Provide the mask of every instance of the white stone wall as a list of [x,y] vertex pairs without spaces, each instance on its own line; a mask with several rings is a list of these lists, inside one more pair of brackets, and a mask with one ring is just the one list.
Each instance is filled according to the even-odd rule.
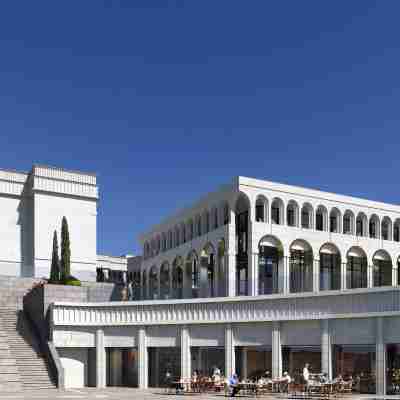
[[96,245],[96,230],[97,206],[96,201],[89,199],[83,199],[44,193],[34,193],[35,237],[35,275],[40,277],[49,275],[51,259],[53,232],[57,230],[60,246],[61,238],[61,223],[63,215],[67,218],[69,230],[71,247],[71,274],[83,280],[90,278],[95,279],[96,273],[97,258]]
[[87,386],[88,376],[88,353],[87,349],[59,348],[58,349],[61,363],[64,370],[65,387],[66,389],[73,388],[81,388]]
[[3,196],[0,193],[0,275],[20,276],[21,272],[21,220],[23,217],[23,211],[19,208],[21,199],[13,197]]

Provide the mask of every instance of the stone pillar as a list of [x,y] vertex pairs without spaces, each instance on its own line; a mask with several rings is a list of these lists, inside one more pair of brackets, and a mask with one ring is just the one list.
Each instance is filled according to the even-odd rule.
[[106,353],[104,343],[104,334],[103,330],[99,329],[96,332],[95,340],[96,348],[96,388],[106,388]]
[[249,275],[249,295],[256,296],[259,294],[259,284],[258,263],[258,253],[254,253],[252,252],[249,257],[249,261],[251,258],[251,264],[249,264],[250,269],[251,273]]
[[247,353],[247,348],[243,347],[245,348],[242,348],[242,374],[241,378],[243,379],[247,379],[248,375],[248,360],[247,356],[248,352]]
[[399,286],[397,285],[398,279],[398,272],[397,263],[395,260],[395,264],[392,270],[392,286]]
[[330,329],[329,324],[329,320],[322,320],[321,323],[321,366],[322,372],[328,374],[328,379],[332,379],[332,345]]
[[347,277],[346,275],[347,271],[347,267],[346,263],[342,263],[341,266],[341,289],[343,290],[347,289]]
[[232,254],[227,254],[226,259],[227,257],[226,268],[227,290],[227,296],[230,297],[235,297],[236,295],[236,257],[234,253]]
[[368,265],[367,268],[367,286],[368,288],[372,288],[373,286],[373,265]]
[[140,327],[138,331],[138,372],[139,388],[144,389],[148,388],[148,355],[147,346],[146,327]]
[[320,288],[320,261],[319,259],[315,259],[314,261],[313,259],[313,292],[319,292]]
[[280,334],[280,322],[273,322],[272,331],[272,378],[277,378],[282,376],[282,350]]
[[225,375],[226,377],[230,377],[235,371],[235,354],[234,339],[233,328],[231,324],[227,324],[225,328]]
[[189,379],[191,376],[191,362],[190,339],[190,332],[188,327],[185,324],[181,329],[180,342],[181,346],[181,378]]
[[288,257],[284,257],[283,261],[284,263],[284,273],[283,280],[284,278],[283,289],[283,294],[285,295],[289,293],[290,291],[290,268],[289,257],[287,256]]
[[384,338],[384,317],[377,317],[376,320],[376,394],[382,396],[386,395],[386,348]]
[[[156,387],[160,387],[160,378],[159,367],[160,365],[159,348],[155,348],[153,349],[154,353],[154,372],[155,382],[154,382]],[[151,358],[153,358],[152,356]]]

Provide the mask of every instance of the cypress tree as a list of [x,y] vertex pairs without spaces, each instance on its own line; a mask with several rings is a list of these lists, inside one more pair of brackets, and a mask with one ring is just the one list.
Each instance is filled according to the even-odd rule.
[[62,220],[61,235],[61,275],[60,277],[62,281],[66,280],[70,275],[70,260],[71,256],[70,247],[70,241],[69,237],[68,224],[65,215]]
[[60,265],[58,251],[58,247],[57,232],[55,229],[53,237],[53,246],[52,257],[50,275],[50,282],[55,283],[60,281]]

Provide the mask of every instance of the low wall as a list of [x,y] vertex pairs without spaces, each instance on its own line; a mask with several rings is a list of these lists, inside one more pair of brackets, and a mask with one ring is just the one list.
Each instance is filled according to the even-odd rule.
[[82,286],[70,286],[50,284],[35,287],[26,294],[23,300],[23,308],[28,314],[31,320],[34,324],[40,335],[43,342],[49,341],[49,308],[52,303],[61,301],[74,302],[98,302],[121,301],[121,291],[122,287],[118,285],[110,283],[102,283],[82,282]]

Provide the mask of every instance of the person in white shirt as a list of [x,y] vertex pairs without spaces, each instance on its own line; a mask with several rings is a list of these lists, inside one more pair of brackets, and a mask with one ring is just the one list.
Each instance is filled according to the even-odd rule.
[[303,379],[304,379],[306,386],[309,382],[309,365],[310,364],[306,363],[303,369]]

